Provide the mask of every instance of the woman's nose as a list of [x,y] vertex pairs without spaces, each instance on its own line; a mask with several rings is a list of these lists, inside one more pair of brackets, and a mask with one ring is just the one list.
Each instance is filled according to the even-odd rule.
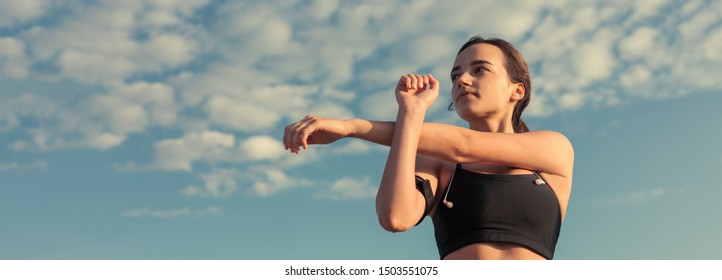
[[460,75],[455,82],[457,87],[468,86],[470,85],[469,75],[465,72],[461,74]]

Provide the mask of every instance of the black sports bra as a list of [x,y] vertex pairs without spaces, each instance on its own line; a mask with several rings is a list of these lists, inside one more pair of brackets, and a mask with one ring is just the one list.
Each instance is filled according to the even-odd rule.
[[561,214],[559,202],[553,190],[536,174],[508,175],[475,173],[464,169],[458,163],[447,188],[446,201],[454,202],[451,209],[444,203],[439,203],[433,218],[436,241],[441,260],[450,253],[466,245],[485,242],[507,242],[522,245],[538,253],[547,259],[552,259],[560,231],[561,221]]

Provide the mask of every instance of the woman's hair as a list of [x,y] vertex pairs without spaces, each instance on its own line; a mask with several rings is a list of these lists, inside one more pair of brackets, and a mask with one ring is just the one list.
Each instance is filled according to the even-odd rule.
[[514,46],[506,40],[498,38],[484,38],[480,36],[474,36],[467,41],[458,51],[457,55],[470,46],[483,43],[492,45],[498,47],[504,55],[505,59],[504,66],[508,73],[509,79],[515,83],[522,83],[525,91],[524,96],[515,106],[512,117],[512,121],[514,132],[518,133],[530,131],[521,117],[522,112],[526,108],[530,101],[532,88],[531,87],[531,80],[528,67],[526,62],[522,55],[518,52]]

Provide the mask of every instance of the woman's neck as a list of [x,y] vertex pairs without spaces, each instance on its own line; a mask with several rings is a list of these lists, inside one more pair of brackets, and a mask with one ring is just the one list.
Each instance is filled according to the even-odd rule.
[[510,119],[502,121],[497,120],[485,119],[480,119],[478,120],[473,120],[468,122],[469,126],[468,125],[469,129],[477,131],[486,132],[510,133],[514,133],[513,125]]

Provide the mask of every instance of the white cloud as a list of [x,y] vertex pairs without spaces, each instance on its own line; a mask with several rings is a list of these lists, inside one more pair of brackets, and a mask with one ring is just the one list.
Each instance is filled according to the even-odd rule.
[[210,0],[189,0],[185,1],[163,0],[153,0],[148,3],[153,6],[159,10],[163,10],[177,14],[184,17],[191,16],[194,10],[200,7],[204,6],[208,4]]
[[670,2],[666,0],[650,0],[646,1],[641,1],[629,2],[633,5],[632,10],[633,14],[630,16],[629,20],[633,22],[646,19],[649,17],[654,16],[659,14],[659,10],[664,6]]
[[281,117],[277,112],[260,107],[254,104],[250,104],[246,101],[242,100],[236,100],[223,96],[213,96],[205,106],[205,110],[208,115],[211,122],[220,126],[241,131],[260,131],[268,129],[272,127],[279,121]]
[[143,23],[153,27],[162,27],[179,23],[181,21],[186,17],[191,16],[193,11],[198,8],[206,5],[210,0],[180,1],[155,0],[153,1],[148,1],[147,6],[150,6],[149,11],[142,16],[142,21]]
[[[11,98],[0,104],[0,108],[12,122],[12,119],[18,120],[18,125],[30,139],[17,139],[12,146],[13,149],[20,150],[37,149],[42,151],[66,148],[77,148],[106,149],[114,147],[120,144],[126,139],[125,135],[111,132],[104,130],[101,124],[83,113],[84,108],[77,108],[65,106],[51,99],[31,94],[24,94],[15,98]],[[35,120],[32,126],[22,124],[18,119],[31,118]]]
[[334,144],[330,151],[330,154],[337,155],[342,155],[365,154],[375,151],[387,151],[386,147],[373,143],[373,144],[362,140],[352,139],[345,143],[334,143]]
[[612,70],[616,65],[616,58],[612,55],[611,46],[608,42],[596,41],[576,47],[574,55],[574,68],[571,69],[576,76],[576,81],[579,87],[583,87],[588,85],[595,81],[605,79],[611,76]]
[[247,88],[254,88],[258,84],[262,85],[282,82],[277,78],[244,65],[229,65],[225,63],[219,63],[210,66],[206,71],[199,73],[184,72],[173,78],[170,81],[179,91],[182,103],[186,106],[197,106],[210,97],[219,95],[230,96],[243,93],[247,95]]
[[317,86],[311,85],[287,85],[270,86],[258,88],[252,91],[248,98],[254,103],[265,108],[269,108],[276,112],[294,119],[307,115],[307,110],[314,105],[314,100],[320,90]]
[[307,10],[311,15],[314,20],[319,21],[325,21],[335,12],[338,7],[338,0],[314,0],[313,2]]
[[232,168],[225,168],[215,169],[210,172],[199,175],[197,178],[203,182],[202,186],[194,185],[190,185],[180,191],[182,195],[189,197],[203,197],[219,199],[228,197],[240,189],[245,189],[245,192],[251,195],[262,197],[266,197],[288,191],[295,188],[306,187],[313,185],[308,179],[291,177],[281,168],[275,164],[272,166],[250,166],[243,171]]
[[234,169],[217,169],[209,173],[200,175],[199,177],[204,183],[202,187],[195,186],[191,185],[184,189],[181,193],[188,197],[201,196],[216,198],[223,198],[227,197],[238,190],[237,180],[241,179],[241,175],[239,171]]
[[201,159],[209,161],[213,161],[221,159],[225,157],[229,150],[233,149],[235,142],[235,136],[215,131],[201,131],[197,132],[190,132],[179,138],[162,140],[154,145],[155,162],[154,167],[171,171],[176,170],[190,172],[192,169],[192,162]]
[[254,167],[248,169],[246,175],[252,182],[248,191],[251,194],[262,197],[265,197],[280,193],[294,188],[310,186],[312,183],[308,180],[303,178],[289,177],[283,170],[273,167]]
[[[162,83],[135,82],[131,84],[119,84],[111,88],[112,93],[130,104],[142,105],[148,114],[147,121],[148,125],[169,126],[174,125],[177,120],[177,114],[179,109],[174,96],[174,91],[169,85]],[[125,127],[132,124],[124,124]]]
[[[423,34],[411,41],[410,46],[424,46],[409,48],[405,51],[409,53],[412,65],[405,65],[408,67],[414,67],[415,65],[424,66],[441,64],[446,65],[451,65],[453,58],[449,55],[455,53],[459,46],[452,44],[453,39],[450,35],[434,34]],[[410,68],[411,71],[414,68]]]
[[26,56],[25,46],[24,42],[12,37],[6,37],[4,38],[0,37],[0,66],[2,66],[3,74],[11,78],[17,79],[21,79],[26,77],[28,73],[28,67],[29,67]]
[[132,75],[160,72],[182,65],[195,57],[199,51],[197,40],[203,36],[203,32],[195,29],[191,23],[185,21],[188,15],[188,7],[196,8],[206,2],[202,1],[165,5],[159,5],[153,1],[124,1],[95,3],[88,5],[58,5],[57,24],[52,26],[36,25],[21,34],[28,44],[34,59],[42,63],[51,63],[57,65],[60,75],[91,85],[99,84],[108,85],[121,82]]
[[32,147],[37,147],[40,151],[45,151],[49,149],[49,145],[48,141],[50,137],[48,135],[49,133],[43,130],[39,129],[29,129],[28,132],[32,137],[32,143],[27,142],[23,141],[17,142],[17,140],[13,146],[13,148],[17,150],[23,150],[28,149]]
[[316,193],[314,197],[324,199],[337,200],[360,199],[368,199],[376,196],[377,188],[371,185],[368,176],[361,179],[348,177],[344,177],[335,181],[327,188]]
[[103,150],[109,149],[117,146],[123,143],[127,138],[127,136],[110,133],[105,132],[97,134],[87,135],[84,140],[78,143],[82,146]]
[[700,46],[701,50],[700,50],[703,57],[705,59],[719,63],[722,63],[722,55],[719,51],[722,46],[722,29],[716,29],[708,35],[706,39],[702,42]]
[[640,64],[636,64],[627,68],[627,70],[621,75],[620,80],[621,85],[628,90],[631,95],[639,94],[645,97],[650,97],[651,91],[640,91],[639,89],[640,85],[650,84],[652,76],[651,69],[645,66]]
[[216,206],[209,206],[204,209],[199,209],[195,210],[187,207],[178,209],[162,210],[153,210],[145,208],[134,209],[123,212],[122,215],[123,216],[131,218],[144,218],[142,217],[161,218],[165,219],[172,218],[189,217],[212,216],[216,216],[221,214],[222,212],[220,208]]
[[151,38],[147,41],[137,45],[137,50],[134,55],[134,65],[142,65],[142,69],[146,71],[158,71],[178,66],[190,61],[196,55],[197,49],[196,42],[188,38],[173,34],[160,34]]
[[240,152],[247,158],[252,161],[265,160],[272,160],[279,159],[283,155],[284,151],[283,145],[280,141],[268,136],[254,136],[247,138],[239,143]]
[[565,94],[561,96],[558,103],[562,109],[575,109],[579,108],[583,105],[585,100],[585,96],[583,93],[577,92],[571,92]]
[[[111,92],[107,94],[92,94],[73,103],[64,100],[55,96],[46,97],[41,94],[26,93],[7,99],[0,106],[0,129],[8,130],[20,128],[33,137],[33,141],[22,140],[18,139],[16,148],[25,149],[35,146],[41,150],[64,148],[87,148],[104,150],[116,147],[124,142],[130,133],[140,133],[152,126],[168,127],[176,122],[177,107],[175,103],[172,89],[165,84],[138,82],[129,85],[123,84],[117,85],[109,89]],[[22,124],[19,119],[32,119],[32,126]]]
[[[347,107],[334,103],[328,102],[324,102],[317,105],[312,106],[307,110],[308,114],[321,116],[329,118],[342,119],[349,119],[354,117],[354,115]],[[295,119],[300,119],[302,114],[293,114],[297,115]]]
[[644,26],[635,30],[628,36],[620,41],[619,48],[623,58],[632,59],[642,56],[647,52],[657,46],[656,42],[659,35],[659,31],[648,26]]
[[283,7],[274,7],[267,3],[260,2],[254,3],[238,3],[228,2],[221,10],[219,19],[222,23],[222,30],[218,30],[226,36],[242,39],[236,47],[246,52],[269,54],[281,54],[290,50],[289,46],[292,42],[293,28],[287,20],[287,16],[282,16]]
[[112,83],[118,82],[132,71],[133,67],[132,62],[121,56],[97,52],[88,52],[70,49],[62,51],[58,58],[58,65],[63,75],[86,83],[92,84],[97,82]]
[[0,28],[4,27],[8,27],[13,25],[19,23],[31,20],[41,16],[47,9],[51,2],[40,0],[25,0],[21,1],[0,1]]
[[328,98],[328,99],[332,99],[337,100],[343,102],[347,102],[351,101],[355,99],[355,94],[352,92],[340,90],[336,88],[326,86],[328,87],[322,87],[321,92],[319,97],[325,100]]
[[1,107],[0,110],[0,132],[7,132],[19,126],[19,121],[17,117],[12,113],[4,111]]
[[395,98],[393,88],[386,91],[379,92],[366,97],[361,102],[361,116],[367,118],[381,120],[395,120],[398,109],[398,105]]
[[159,10],[151,11],[147,13],[142,16],[142,23],[146,25],[157,27],[171,25],[179,23],[180,19],[175,15],[167,11]]
[[145,109],[141,104],[133,103],[129,102],[117,95],[99,95],[93,97],[90,101],[88,106],[89,114],[102,123],[106,124],[109,130],[121,134],[144,131],[148,124],[148,114]]
[[[351,115],[348,109],[333,101],[346,102],[354,97],[346,92],[327,86],[322,90],[317,86],[311,85],[295,85],[279,83],[272,74],[267,74],[241,66],[233,67],[225,65],[212,66],[210,72],[199,75],[186,73],[174,78],[172,83],[179,89],[182,105],[194,108],[201,107],[208,117],[209,125],[214,125],[243,132],[267,131],[275,126],[284,116],[294,120],[309,114],[313,110],[325,113],[330,113],[342,117]],[[313,100],[318,98],[330,99],[314,103]]]
[[549,96],[542,94],[533,94],[531,101],[528,106],[524,111],[522,117],[528,117],[526,116],[535,117],[544,117],[553,114],[556,110],[554,106],[550,105]]
[[203,131],[189,132],[179,138],[161,140],[154,145],[154,162],[150,167],[170,171],[182,171],[191,172],[193,163],[198,161],[206,163],[240,163],[279,160],[285,152],[281,141],[265,135],[256,135],[241,139],[237,143],[234,135],[216,131],[205,130]]

